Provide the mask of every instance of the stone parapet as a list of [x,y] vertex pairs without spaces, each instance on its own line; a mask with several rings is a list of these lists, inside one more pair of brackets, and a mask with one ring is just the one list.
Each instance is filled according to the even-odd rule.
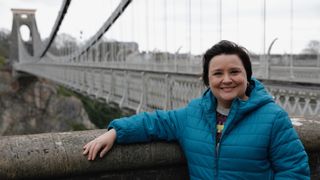
[[172,179],[177,179],[177,177],[187,177],[187,173],[185,161],[180,149],[176,143],[168,143],[160,142],[144,144],[116,145],[108,154],[105,158],[93,161],[89,161],[82,154],[84,144],[90,140],[105,132],[107,130],[92,130],[90,131],[83,131],[59,133],[51,133],[30,135],[18,136],[4,136],[0,137],[0,179],[30,179],[55,178],[91,177],[107,179],[119,179],[127,177],[139,177],[146,179],[155,179],[152,177],[172,177]]
[[[105,158],[89,161],[82,155],[83,145],[106,131],[107,130],[92,130],[90,131],[82,131],[59,133],[51,133],[30,135],[18,136],[4,136],[0,137],[0,179],[33,179],[37,178],[90,179],[188,179],[188,174],[184,157],[180,148],[176,143],[158,142],[142,144],[117,145],[109,152]],[[294,124],[309,154],[310,165],[312,172],[312,179],[319,178],[320,157],[319,153],[320,147],[320,123],[313,121],[295,121]]]

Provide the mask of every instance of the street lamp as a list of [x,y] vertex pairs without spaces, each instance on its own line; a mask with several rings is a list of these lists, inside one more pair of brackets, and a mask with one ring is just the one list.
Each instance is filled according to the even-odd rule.
[[267,53],[267,58],[265,59],[266,61],[266,79],[269,79],[270,73],[270,69],[271,55],[271,50],[275,42],[278,38],[276,38],[270,43]]
[[290,0],[290,80],[293,80],[294,77],[293,72],[293,0]]

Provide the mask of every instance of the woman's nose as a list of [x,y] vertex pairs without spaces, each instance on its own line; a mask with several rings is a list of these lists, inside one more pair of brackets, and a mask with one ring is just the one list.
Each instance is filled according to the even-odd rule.
[[227,75],[224,75],[222,80],[224,83],[228,83],[232,82],[232,81],[229,75],[225,74]]

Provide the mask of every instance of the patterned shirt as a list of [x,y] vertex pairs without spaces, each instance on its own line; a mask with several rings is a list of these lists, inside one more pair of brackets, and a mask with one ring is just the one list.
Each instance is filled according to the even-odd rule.
[[219,113],[218,111],[217,114],[217,122],[216,126],[217,130],[216,138],[217,142],[216,140],[217,143],[220,142],[221,137],[223,129],[224,129],[224,125],[226,121],[227,117],[227,116],[224,115]]
[[216,110],[216,117],[217,115],[216,120],[217,120],[216,123],[217,134],[216,135],[216,142],[219,143],[221,139],[221,137],[224,127],[224,125],[227,119],[227,117],[229,113],[230,109],[228,109],[218,105],[218,106]]

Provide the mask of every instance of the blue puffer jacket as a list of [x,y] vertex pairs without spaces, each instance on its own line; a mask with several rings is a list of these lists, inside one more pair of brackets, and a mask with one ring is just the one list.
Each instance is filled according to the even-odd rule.
[[121,143],[144,142],[156,139],[177,140],[180,144],[185,154],[189,169],[190,179],[217,179],[221,180],[236,179],[260,180],[283,179],[309,179],[309,173],[308,158],[303,146],[296,133],[286,112],[277,105],[266,91],[263,86],[259,81],[252,79],[253,88],[248,101],[243,101],[239,99],[235,99],[232,104],[223,132],[220,143],[216,145],[216,100],[209,88],[201,98],[193,100],[184,108],[168,111],[156,111],[152,113],[142,113],[131,117],[118,119],[111,122],[108,128],[115,128],[117,135],[117,142]]

